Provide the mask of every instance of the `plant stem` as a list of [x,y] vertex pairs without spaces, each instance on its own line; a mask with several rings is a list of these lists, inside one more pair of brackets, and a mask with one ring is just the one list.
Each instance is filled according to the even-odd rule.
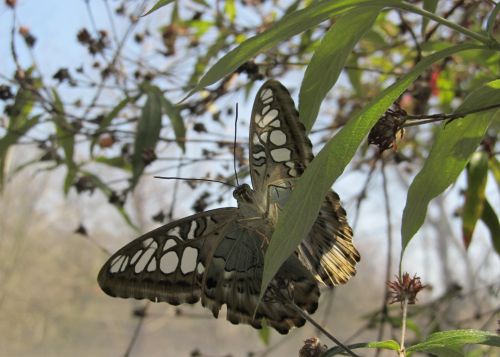
[[353,357],[360,357],[357,355],[350,349],[342,343],[337,339],[318,323],[299,307],[292,301],[290,301],[291,304],[296,311],[301,315],[309,322],[313,325],[319,330],[326,336],[339,346],[343,348],[346,353]]
[[406,356],[404,344],[405,344],[406,326],[407,315],[408,299],[409,298],[405,297],[402,303],[402,319],[401,334],[401,338],[399,355],[400,357],[404,357]]

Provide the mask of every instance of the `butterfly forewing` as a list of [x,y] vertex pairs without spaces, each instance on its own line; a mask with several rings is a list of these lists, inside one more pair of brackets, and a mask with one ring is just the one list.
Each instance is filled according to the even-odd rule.
[[217,246],[225,228],[231,220],[235,219],[237,208],[223,208],[197,214],[163,226],[136,239],[115,253],[102,268],[98,277],[98,281],[103,291],[112,296],[163,301],[176,305],[184,302],[193,303],[199,300],[204,272],[212,252]]
[[[253,109],[250,130],[250,162],[252,182],[255,190],[268,200],[268,205],[276,203],[281,209],[286,202],[297,178],[301,176],[304,170],[313,159],[311,144],[305,132],[305,128],[300,121],[293,101],[287,89],[278,82],[271,79],[263,85],[257,94]],[[352,231],[348,224],[345,211],[342,207],[338,195],[331,190],[325,198],[319,212],[318,217],[309,234],[299,246],[297,252],[301,262],[313,272],[319,281],[329,286],[345,283],[355,272],[355,266],[360,256],[352,242]],[[273,214],[273,210],[268,211]]]
[[250,128],[250,147],[251,177],[254,190],[263,195],[268,195],[269,186],[280,187],[291,179],[295,179],[301,175],[305,167],[313,158],[310,141],[305,134],[305,129],[300,121],[293,101],[287,89],[275,80],[268,80],[258,92],[254,103]]

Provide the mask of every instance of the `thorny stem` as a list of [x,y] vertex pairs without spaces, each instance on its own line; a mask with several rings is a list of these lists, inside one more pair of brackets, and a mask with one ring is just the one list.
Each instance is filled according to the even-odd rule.
[[350,349],[336,338],[322,326],[313,319],[292,301],[290,301],[291,304],[296,311],[322,333],[326,336],[336,344],[344,349],[345,352],[351,356],[356,357],[360,357],[357,355]]
[[405,297],[402,303],[402,319],[401,334],[401,338],[399,356],[401,357],[405,357],[406,355],[404,344],[405,344],[406,326],[407,313],[408,301],[408,297]]

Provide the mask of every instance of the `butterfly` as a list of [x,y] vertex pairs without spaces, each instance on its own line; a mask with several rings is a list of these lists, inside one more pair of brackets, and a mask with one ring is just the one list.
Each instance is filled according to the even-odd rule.
[[361,257],[352,242],[352,233],[338,195],[331,191],[326,195],[316,220],[310,232],[281,267],[267,289],[260,303],[259,299],[265,252],[280,213],[287,201],[296,181],[313,158],[312,147],[287,89],[276,80],[267,80],[258,91],[252,110],[249,141],[251,188],[247,183],[239,186],[232,192],[238,206],[205,211],[164,225],[134,240],[113,254],[99,272],[98,283],[105,293],[114,297],[146,299],[156,302],[166,302],[174,305],[200,302],[217,317],[223,304],[227,307],[227,320],[234,324],[244,323],[260,329],[265,323],[284,335],[293,327],[305,325],[303,315],[297,308],[312,314],[317,308],[321,285],[332,286],[345,282],[355,274],[355,266]]

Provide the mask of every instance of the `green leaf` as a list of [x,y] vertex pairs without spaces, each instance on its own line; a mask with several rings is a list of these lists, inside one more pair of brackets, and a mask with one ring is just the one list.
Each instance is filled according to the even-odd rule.
[[20,88],[16,95],[13,105],[10,111],[9,122],[5,135],[0,140],[0,191],[3,190],[5,173],[8,153],[11,146],[17,143],[19,139],[23,137],[32,127],[39,123],[40,115],[29,118],[29,115],[33,107],[34,96],[33,98],[33,92]]
[[226,0],[224,6],[224,12],[228,19],[229,19],[230,23],[234,23],[234,21],[236,17],[236,9],[235,0]]
[[[355,68],[347,68],[346,71],[350,82],[356,94],[360,96],[363,90],[362,85],[361,78],[362,74],[362,70]],[[351,55],[347,62],[349,67],[358,67],[358,60],[355,56]]]
[[488,17],[486,29],[487,33],[490,38],[494,38],[494,26],[496,22],[496,19],[500,11],[500,3],[496,3],[496,4],[489,17]]
[[195,64],[193,73],[188,81],[188,85],[195,85],[198,81],[201,74],[205,71],[206,67],[212,58],[218,54],[222,49],[226,47],[226,43],[228,34],[224,31],[222,31],[219,36],[213,44],[207,49],[206,53],[198,58],[196,64]]
[[[403,252],[409,242],[423,223],[429,202],[441,193],[456,180],[458,176],[479,144],[492,121],[500,119],[500,110],[493,109],[468,115],[443,126],[438,133],[429,155],[422,169],[417,175],[410,186],[405,207],[403,213],[402,225],[401,229]],[[487,84],[476,90],[466,97],[463,103],[455,112],[467,112],[497,104],[500,100],[500,79]]]
[[148,15],[157,10],[173,2],[175,0],[159,0],[149,11],[142,15],[140,16],[142,17]]
[[482,215],[485,198],[485,191],[487,182],[488,164],[488,156],[486,152],[482,151],[478,151],[472,154],[467,170],[467,189],[465,195],[465,201],[462,216],[462,237],[465,247],[468,248],[477,222]]
[[367,347],[374,348],[385,349],[399,351],[400,347],[399,343],[393,340],[386,340],[384,341],[379,341],[371,342],[367,344]]
[[154,92],[157,97],[160,101],[161,107],[162,112],[168,116],[171,122],[173,130],[176,138],[176,142],[183,152],[185,152],[185,143],[186,131],[179,107],[170,102],[164,95],[160,88],[156,86],[150,86],[150,90]]
[[[423,8],[428,11],[434,14],[437,8],[438,0],[424,0],[423,3]],[[425,36],[426,29],[429,22],[429,18],[423,15],[422,20],[422,25],[421,32],[422,36]]]
[[[327,0],[318,2],[305,8],[286,15],[267,30],[247,40],[224,56],[213,66],[209,70],[202,78],[198,84],[186,97],[186,98],[196,91],[214,83],[235,70],[242,64],[262,52],[274,47],[283,41],[312,27],[334,16],[342,13],[350,9],[360,6],[372,5],[374,1],[362,0]],[[382,6],[387,6],[399,4],[401,0],[385,0],[377,2]]]
[[[121,111],[131,100],[131,99],[127,97],[120,101],[102,120],[99,124],[99,127],[97,131],[99,133],[103,133],[117,116]],[[94,146],[97,142],[98,138],[98,134],[92,138],[90,148],[90,152],[92,156]]]
[[134,150],[132,158],[132,170],[133,174],[132,181],[132,188],[136,185],[145,167],[145,163],[143,157],[145,150],[155,150],[157,142],[158,142],[161,128],[161,105],[162,96],[160,96],[156,90],[151,90],[149,85],[144,85],[143,87],[147,95],[147,99],[142,109],[142,113],[138,123],[134,145]]
[[269,326],[264,323],[262,327],[258,332],[259,337],[262,342],[265,346],[268,346],[270,342],[270,340],[271,330]]
[[107,157],[101,156],[94,158],[95,162],[107,165],[113,167],[128,171],[132,171],[132,168],[130,162],[129,162],[121,155],[119,156],[111,157]]
[[500,347],[500,337],[493,333],[487,331],[475,330],[458,330],[444,331],[431,334],[426,341],[412,346],[406,349],[407,352],[424,352],[436,354],[438,356],[454,356],[458,353],[464,354],[461,350],[463,346],[471,344],[477,344]]
[[497,254],[500,254],[500,225],[498,217],[495,211],[489,202],[485,199],[481,219],[489,229],[492,242]]
[[328,30],[314,54],[305,72],[299,95],[299,116],[306,128],[306,132],[310,131],[319,111],[322,102],[328,92],[336,82],[345,64],[347,58],[363,34],[371,28],[383,5],[382,6],[362,7],[348,11],[338,18],[332,27]]
[[497,189],[499,189],[500,191],[500,161],[498,161],[495,157],[491,157],[493,158],[490,158],[490,163],[489,168],[493,175],[495,179],[497,185]]
[[64,154],[64,161],[67,168],[67,173],[65,178],[63,192],[67,194],[76,177],[78,169],[73,157],[74,156],[75,138],[76,133],[74,128],[70,122],[68,122],[66,117],[63,104],[56,90],[54,88],[52,91],[54,99],[54,112],[53,121],[56,126],[56,140],[59,146],[63,148]]
[[378,95],[356,116],[347,123],[325,146],[311,163],[297,182],[283,211],[280,213],[276,228],[265,256],[261,294],[266,291],[267,286],[281,265],[293,252],[302,239],[308,234],[317,216],[325,195],[350,161],[363,139],[385,111],[411,84],[420,74],[432,64],[457,52],[478,48],[478,45],[468,44],[461,44],[435,53],[425,58],[420,62],[408,73]]
[[[392,340],[387,340],[385,341],[379,341],[364,343],[358,343],[346,346],[351,350],[362,348],[370,348],[385,349],[399,351],[400,347],[396,341]],[[324,353],[320,357],[331,357],[336,355],[341,354],[345,355],[345,349],[339,346],[335,346]]]

